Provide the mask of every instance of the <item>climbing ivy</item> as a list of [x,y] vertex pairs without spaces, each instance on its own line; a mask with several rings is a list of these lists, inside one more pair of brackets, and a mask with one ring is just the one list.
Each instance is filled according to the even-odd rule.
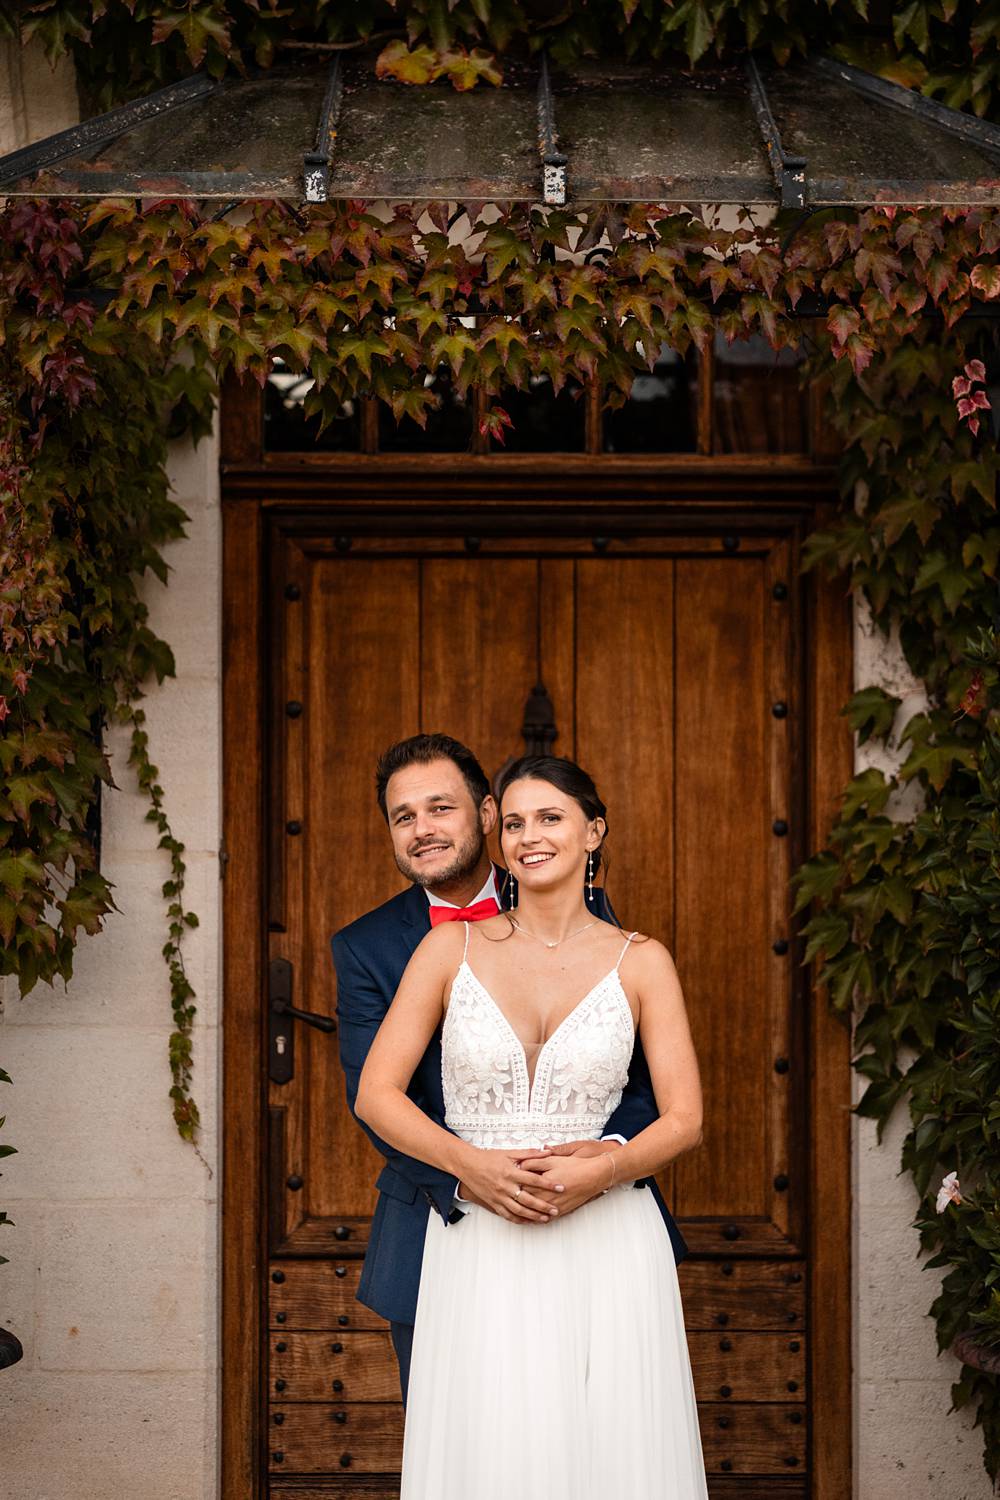
[[88,247],[78,218],[60,203],[16,204],[0,218],[0,599],[0,974],[16,973],[24,994],[40,980],[69,979],[78,929],[95,934],[114,903],[109,880],[98,870],[88,818],[110,773],[100,740],[104,725],[120,723],[131,727],[131,763],[151,801],[150,815],[173,862],[172,880],[164,889],[171,924],[167,949],[176,1030],[170,1040],[175,1119],[182,1134],[193,1138],[198,1114],[189,1094],[191,995],[176,946],[182,928],[197,920],[183,909],[183,846],[173,838],[162,808],[162,789],[148,757],[140,702],[144,683],[174,673],[173,653],[151,630],[139,586],[147,570],[166,583],[162,545],[183,535],[183,512],[170,498],[164,469],[170,423],[186,416],[197,431],[208,427],[212,386],[198,366],[170,365],[170,347],[156,342],[147,331],[100,311],[91,294],[76,292],[73,281],[87,277]]
[[[355,202],[306,209],[260,202],[217,220],[192,203],[114,201],[91,208],[58,202],[19,203],[0,215],[0,895],[1,964],[29,991],[37,981],[70,976],[76,931],[97,931],[114,898],[96,864],[88,814],[108,773],[101,726],[122,723],[172,875],[164,885],[173,1012],[173,1099],[178,1128],[194,1140],[199,1122],[190,1090],[193,999],[182,965],[184,849],[171,832],[142,717],[142,690],[174,671],[170,649],[151,632],[139,587],[145,571],[165,580],[162,547],[184,531],[164,477],[167,432],[206,429],[216,375],[227,368],[263,381],[274,357],[315,377],[308,410],[328,422],[351,396],[372,394],[421,423],[433,398],[423,378],[447,363],[461,391],[476,382],[488,392],[484,428],[500,441],[509,422],[503,391],[541,373],[554,382],[599,380],[615,404],[660,345],[704,348],[715,330],[803,347],[806,376],[823,380],[845,444],[839,519],[809,541],[806,564],[846,576],[884,628],[896,623],[909,666],[927,684],[928,708],[900,724],[898,702],[876,686],[857,692],[844,710],[859,738],[901,742],[906,756],[895,776],[870,769],[850,782],[827,846],[804,865],[795,882],[806,946],[836,1009],[855,1018],[856,1068],[868,1083],[858,1111],[883,1125],[899,1104],[911,1111],[902,1160],[921,1197],[916,1226],[931,1266],[948,1268],[932,1308],[942,1349],[966,1334],[988,1347],[1000,1342],[997,1011],[1000,1004],[1000,692],[997,655],[997,458],[988,411],[993,326],[970,315],[1000,298],[1000,214],[994,211],[826,211],[784,239],[785,224],[728,229],[654,205],[604,205],[583,213],[506,206],[497,217],[442,204],[381,214]],[[793,7],[770,0],[607,0],[547,6],[495,0],[266,4],[237,0],[176,4],[137,0],[42,0],[29,8],[0,5],[0,24],[74,54],[89,102],[100,107],[203,65],[215,73],[269,63],[300,42],[348,45],[375,38],[382,72],[408,82],[495,86],[512,51],[546,43],[558,61],[592,53],[690,59],[756,44],[780,59],[817,44],[962,107],[996,113],[1000,3],[915,3],[868,20],[862,1]],[[964,1361],[953,1402],[975,1405],[991,1477],[1000,1470],[1000,1388],[996,1377]],[[921,810],[903,817],[899,793],[918,783]],[[804,300],[826,308],[817,327],[795,317]],[[954,1171],[960,1186],[937,1207],[938,1179]]]
[[[856,1112],[878,1121],[878,1139],[895,1107],[906,1104],[911,1118],[900,1162],[921,1196],[916,1222],[928,1269],[949,1268],[930,1309],[942,1351],[961,1335],[995,1357],[1000,1351],[1000,841],[1000,712],[997,560],[1000,553],[1000,526],[995,507],[996,449],[974,441],[954,399],[970,380],[963,370],[994,343],[987,329],[970,321],[941,342],[940,332],[925,324],[897,346],[879,346],[860,381],[828,367],[836,398],[831,409],[844,434],[843,507],[837,524],[809,539],[807,565],[847,573],[886,632],[896,623],[907,662],[928,688],[929,707],[905,717],[899,699],[876,685],[855,692],[844,711],[859,739],[903,748],[902,763],[893,776],[870,767],[850,781],[827,848],[808,861],[796,877],[798,910],[810,905],[805,951],[838,1010],[856,1015],[854,1066],[867,1083]],[[1000,1456],[1000,1390],[996,1376],[967,1363],[951,1391],[956,1408],[973,1402],[984,1431],[986,1469],[995,1480]],[[898,797],[913,782],[920,784],[919,812],[901,818]],[[957,1175],[960,1199],[936,1206],[939,1183],[951,1171]]]
[[302,47],[349,48],[370,43],[381,47],[381,68],[406,83],[425,83],[444,76],[459,90],[501,81],[506,57],[545,46],[558,64],[584,58],[660,59],[692,64],[709,57],[727,58],[745,46],[771,53],[781,64],[809,49],[828,51],[886,77],[982,115],[992,111],[1000,84],[1000,4],[993,0],[917,0],[900,7],[864,0],[599,0],[304,0],[281,6],[274,0],[36,0],[28,6],[0,0],[0,34],[38,38],[52,58],[71,50],[88,100],[101,109],[203,66],[215,76],[301,55]]

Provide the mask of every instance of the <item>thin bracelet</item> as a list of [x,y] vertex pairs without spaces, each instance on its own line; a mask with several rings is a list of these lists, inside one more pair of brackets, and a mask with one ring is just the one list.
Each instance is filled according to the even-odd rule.
[[611,1164],[611,1176],[608,1188],[604,1190],[605,1193],[611,1190],[611,1187],[614,1185],[616,1165],[614,1152],[609,1153]]

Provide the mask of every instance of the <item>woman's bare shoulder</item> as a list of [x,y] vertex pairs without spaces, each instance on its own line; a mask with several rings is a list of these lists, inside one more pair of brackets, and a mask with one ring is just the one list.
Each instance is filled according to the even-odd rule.
[[671,953],[660,940],[649,934],[637,932],[630,935],[630,941],[625,960],[631,967],[637,978],[644,976],[662,978],[664,974],[677,974]]
[[422,964],[445,966],[457,964],[464,952],[466,930],[463,922],[451,921],[431,927],[414,951],[414,960],[419,956]]

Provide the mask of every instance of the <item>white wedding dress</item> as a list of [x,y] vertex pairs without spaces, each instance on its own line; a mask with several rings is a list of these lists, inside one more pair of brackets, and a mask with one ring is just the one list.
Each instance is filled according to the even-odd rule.
[[[449,1226],[430,1213],[418,1298],[405,1429],[401,1500],[707,1500],[707,1487],[675,1259],[667,1230],[650,1191],[623,1184],[562,1219],[520,1226],[473,1206],[461,1222]],[[601,1135],[623,1092],[634,1043],[633,1023],[618,966],[599,979],[542,1047],[530,1078],[525,1050],[497,1003],[468,964],[468,924],[465,956],[453,982],[442,1034],[442,1071],[447,1125],[465,1140],[483,1148],[533,1147]]]

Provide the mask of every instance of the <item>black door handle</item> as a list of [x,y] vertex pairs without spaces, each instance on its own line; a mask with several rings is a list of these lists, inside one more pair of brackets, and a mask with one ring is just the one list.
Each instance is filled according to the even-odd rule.
[[336,1023],[334,1019],[325,1015],[300,1009],[281,999],[272,1000],[271,1008],[273,1013],[280,1016],[288,1016],[312,1026],[316,1029],[328,1034],[336,1031]]
[[327,1034],[336,1032],[336,1021],[329,1016],[300,1009],[292,1005],[292,965],[287,959],[272,959],[269,966],[268,998],[269,1002],[269,1076],[272,1083],[279,1085],[289,1084],[294,1075],[295,1028],[292,1023],[299,1021]]

